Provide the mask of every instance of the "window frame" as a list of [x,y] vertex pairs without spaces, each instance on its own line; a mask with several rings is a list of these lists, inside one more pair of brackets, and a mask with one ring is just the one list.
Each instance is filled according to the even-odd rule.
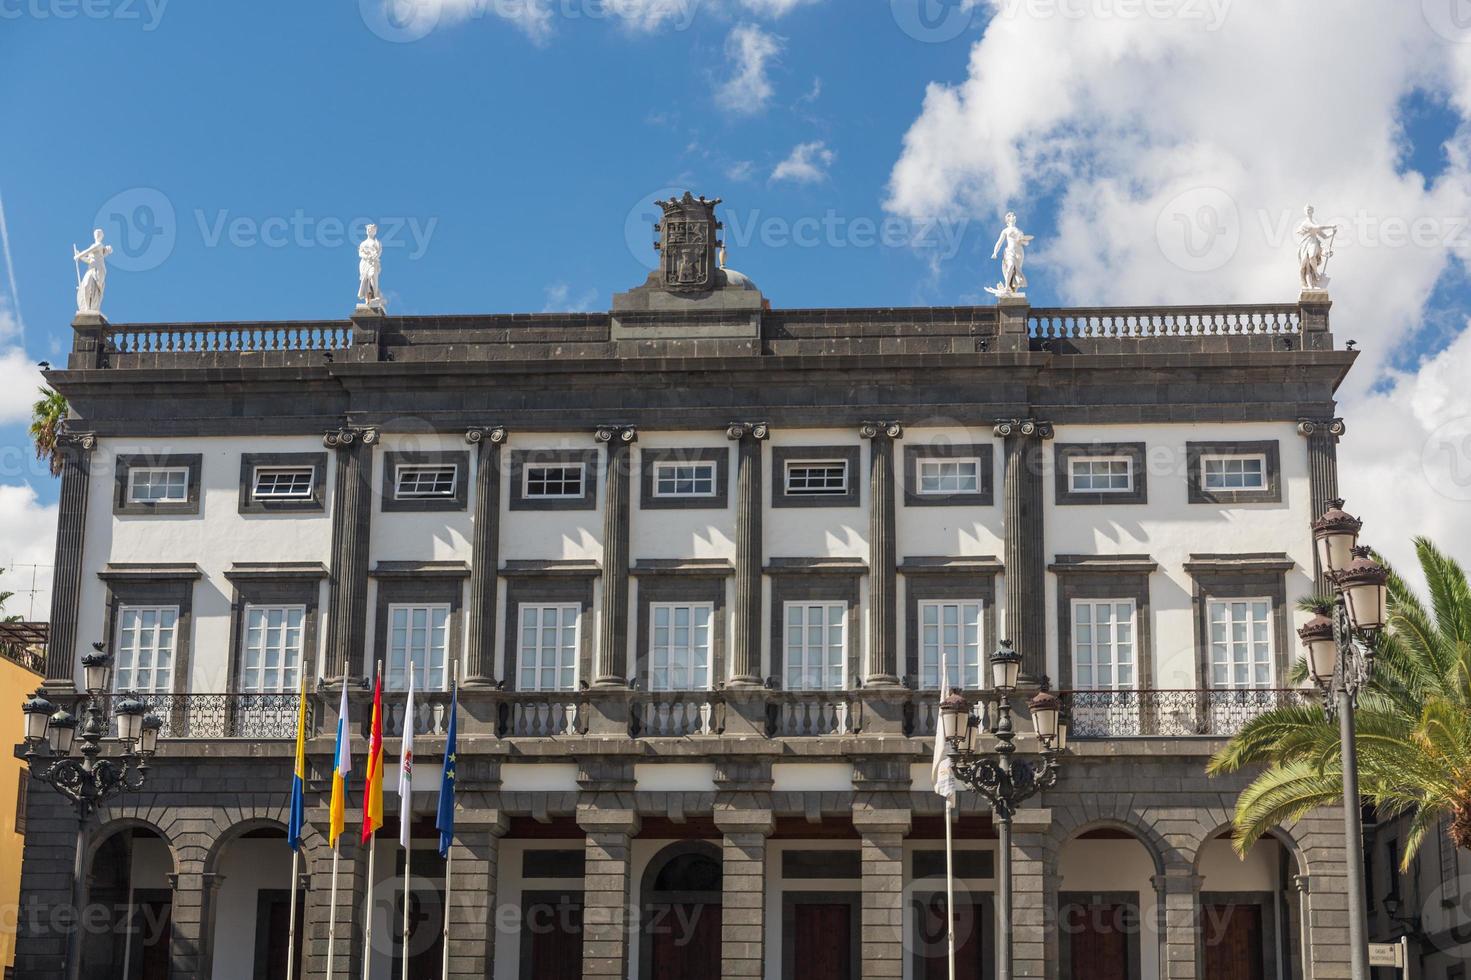
[[[327,453],[307,452],[303,453],[242,453],[240,459],[240,480],[238,512],[242,514],[260,514],[276,512],[307,512],[324,511],[327,488]],[[311,492],[307,497],[287,498],[261,498],[255,496],[256,473],[259,469],[288,468],[307,468],[312,468]]]
[[[928,685],[926,675],[929,666],[926,656],[926,629],[925,614],[927,607],[940,609],[941,621],[936,624],[939,629],[944,630],[943,610],[949,607],[959,607],[958,620],[964,619],[964,608],[974,605],[976,609],[976,642],[974,676],[973,682],[968,664],[961,663],[956,687],[963,690],[984,690],[988,685],[988,650],[986,642],[987,603],[981,595],[969,597],[923,597],[916,600],[916,623],[918,638],[917,661],[918,665],[917,686],[918,690],[937,691],[942,685]],[[944,658],[946,645],[942,634],[937,643],[935,668],[937,682],[941,681],[939,670],[940,661]],[[963,630],[970,624],[959,620],[956,628]],[[959,642],[962,651],[967,643],[962,636]]]
[[[1203,609],[1207,633],[1205,654],[1209,670],[1205,686],[1211,691],[1254,691],[1275,689],[1282,680],[1276,669],[1276,635],[1273,611],[1273,597],[1266,595],[1244,595],[1224,597],[1211,596],[1206,599]],[[1253,607],[1263,605],[1266,611],[1262,620],[1267,630],[1265,664],[1268,676],[1265,684],[1258,684],[1252,676],[1244,686],[1238,686],[1233,675],[1236,662],[1233,656],[1223,665],[1229,674],[1225,685],[1218,685],[1216,679],[1215,641],[1211,635],[1215,624],[1214,610],[1219,607],[1231,607],[1237,604],[1245,605],[1248,610],[1246,625],[1248,632],[1256,622]],[[1249,656],[1246,662],[1247,671],[1253,671],[1259,664],[1254,655],[1255,639],[1249,635],[1246,640]],[[1232,654],[1235,641],[1229,634],[1225,641],[1227,654]],[[1225,625],[1228,631],[1236,624],[1228,615]]]
[[[304,602],[242,602],[238,659],[235,671],[239,694],[288,694],[297,692],[308,655],[308,629],[309,605]],[[251,614],[256,611],[300,612],[300,623],[296,628],[298,635],[294,678],[282,682],[274,688],[263,687],[252,689],[245,684],[248,637],[251,630],[250,621]],[[290,671],[283,665],[279,665],[274,669],[278,675]],[[263,642],[261,652],[263,656],[268,651]],[[263,673],[267,668],[262,664],[257,670]],[[283,646],[283,653],[290,652]]]
[[[515,607],[515,642],[517,653],[515,664],[516,675],[512,682],[515,690],[533,693],[567,693],[577,691],[583,679],[581,669],[581,651],[585,621],[583,606],[581,602],[555,599],[551,601],[521,601]],[[560,618],[570,610],[573,616],[572,629],[572,645],[571,682],[569,686],[544,687],[540,682],[541,674],[548,669],[542,662],[543,649],[540,643],[541,634],[545,627],[540,618],[549,610],[558,610],[559,621],[557,628],[559,635],[569,626]],[[522,684],[523,674],[528,668],[525,658],[528,649],[524,646],[527,610],[538,610],[537,641],[537,662],[531,669],[536,681],[535,686],[527,687]],[[567,668],[559,663],[552,669],[559,675]],[[562,646],[559,641],[557,648],[560,657]]]
[[[118,454],[115,459],[115,484],[113,513],[119,515],[199,514],[201,491],[202,454]],[[185,472],[185,499],[178,501],[135,501],[132,496],[136,473],[144,470],[181,470]]]
[[[195,583],[202,578],[202,572],[196,564],[135,564],[111,563],[97,574],[107,588],[105,622],[110,651],[116,659],[118,652],[122,609],[126,607],[176,607],[178,612],[175,638],[172,689],[158,694],[182,694],[189,688],[192,666],[192,602]],[[116,671],[113,678],[116,691]]]
[[[771,507],[776,508],[815,507],[858,507],[861,501],[859,470],[861,446],[854,444],[831,446],[773,446],[771,453]],[[843,492],[823,494],[793,493],[789,490],[788,471],[790,466],[803,464],[840,464],[844,466],[845,486]]]
[[1152,575],[1158,571],[1158,564],[1148,554],[1090,555],[1062,554],[1047,568],[1056,578],[1057,655],[1058,675],[1067,686],[1075,683],[1073,602],[1077,600],[1118,601],[1128,599],[1134,606],[1134,633],[1136,690],[1146,690],[1160,685],[1155,675],[1152,612],[1150,585]]
[[[780,605],[779,625],[782,637],[782,689],[790,692],[811,693],[845,691],[853,682],[854,678],[851,672],[852,647],[852,630],[849,622],[853,609],[846,600],[827,598],[787,598]],[[790,682],[792,667],[792,649],[789,643],[790,612],[798,608],[808,610],[819,608],[824,609],[823,638],[822,648],[825,652],[832,644],[827,632],[835,627],[841,630],[841,651],[837,668],[839,675],[838,684],[825,684],[819,687],[793,686]],[[807,651],[806,635],[813,627],[805,621],[798,627],[804,631],[803,650]],[[825,673],[834,668],[826,662],[826,654],[820,669]],[[806,673],[807,665],[804,657],[801,672]],[[834,622],[834,609],[839,611]]]
[[[137,694],[144,697],[173,694],[180,688],[178,673],[180,666],[180,630],[183,619],[181,607],[176,603],[124,602],[118,605],[113,635],[112,650],[114,654],[113,684],[111,693],[115,695]],[[169,628],[171,636],[168,652],[169,662],[168,668],[169,680],[166,687],[161,688],[155,684],[146,689],[141,689],[135,684],[124,686],[122,680],[125,670],[135,673],[140,669],[147,669],[155,674],[160,670],[157,664],[157,646],[153,665],[147,668],[139,668],[135,662],[129,667],[123,667],[125,648],[123,637],[126,616],[131,612],[142,613],[150,611],[156,613],[171,613],[174,621]],[[153,628],[155,639],[161,627],[156,624]]]
[[1202,690],[1211,690],[1212,670],[1209,607],[1210,600],[1259,600],[1265,596],[1270,604],[1269,642],[1272,646],[1271,675],[1275,683],[1285,683],[1296,651],[1290,648],[1291,624],[1287,601],[1286,574],[1299,566],[1287,554],[1271,553],[1244,554],[1191,554],[1183,569],[1193,578],[1197,685]]
[[[1072,656],[1071,675],[1068,679],[1069,687],[1076,690],[1133,692],[1146,689],[1140,670],[1141,654],[1138,603],[1134,597],[1124,595],[1112,596],[1083,596],[1075,595],[1070,597],[1070,635],[1068,641]],[[1097,608],[1108,606],[1112,614],[1122,605],[1128,606],[1131,655],[1130,666],[1133,676],[1132,683],[1120,685],[1117,679],[1120,660],[1117,654],[1118,641],[1116,634],[1110,642],[1112,681],[1106,688],[1099,683],[1098,673]],[[1094,630],[1089,645],[1092,654],[1089,667],[1093,674],[1093,682],[1084,686],[1079,679],[1080,660],[1077,632],[1080,625],[1079,606],[1091,607],[1089,627]],[[1116,624],[1120,621],[1115,618],[1112,623]]]
[[[602,450],[594,448],[570,450],[554,449],[519,449],[510,451],[509,478],[509,511],[575,511],[596,509],[599,475],[602,463]],[[583,491],[580,497],[527,497],[527,467],[567,464],[583,464]]]
[[[1269,479],[1266,454],[1262,453],[1214,453],[1202,455],[1200,472],[1201,490],[1208,493],[1231,492],[1262,492],[1269,488]],[[1218,486],[1211,486],[1211,462],[1229,463],[1238,461],[1244,463],[1259,461],[1261,465],[1259,470],[1260,482],[1256,485],[1236,487]],[[1244,481],[1248,470],[1243,466],[1242,476]],[[1220,475],[1227,478],[1232,474],[1223,471]]]
[[[824,499],[841,498],[850,492],[848,466],[846,460],[834,459],[789,460],[784,463],[783,474],[783,493],[788,496],[815,497]],[[841,485],[835,487],[827,486],[828,477],[824,475],[822,487],[809,486],[801,490],[793,488],[794,470],[806,470],[810,474],[816,472],[839,472]]]
[[[1280,454],[1279,442],[1275,440],[1246,442],[1187,442],[1187,487],[1189,503],[1197,504],[1235,505],[1261,503],[1281,503],[1282,497]],[[1264,487],[1257,489],[1206,489],[1204,478],[1204,462],[1206,458],[1264,456]]]
[[[1057,506],[1144,505],[1148,503],[1147,445],[1142,442],[1120,443],[1056,443],[1053,448],[1055,476],[1054,483],[1054,501]],[[1072,484],[1073,463],[1078,460],[1123,459],[1128,461],[1130,470],[1130,487],[1125,490],[1076,489]]]
[[[660,461],[655,464],[653,477],[654,485],[654,498],[661,499],[695,498],[699,499],[714,498],[717,494],[718,468],[713,461]],[[666,491],[662,487],[667,469],[675,471],[669,479],[677,483],[686,479],[695,485],[708,481],[710,489],[706,493],[698,490],[683,492],[678,490]],[[692,474],[687,478],[681,476],[678,471],[682,469],[692,470]]]
[[[725,510],[729,507],[730,448],[725,446],[711,447],[638,448],[639,467],[640,508],[647,510]],[[658,492],[658,475],[661,468],[681,465],[713,465],[712,493],[706,495],[666,495]]]
[[[584,462],[556,462],[552,463],[531,463],[522,470],[521,492],[525,499],[535,501],[552,501],[579,500],[585,495],[587,478],[587,468]],[[576,470],[578,492],[557,494],[539,493],[531,493],[532,474],[538,470],[550,470],[559,469],[564,472],[559,482],[565,485],[568,481],[565,471]]]
[[579,691],[594,680],[596,667],[593,660],[596,629],[592,628],[593,584],[599,576],[597,569],[579,568],[574,572],[558,568],[555,562],[535,568],[508,567],[501,572],[507,580],[506,595],[507,625],[501,640],[502,675],[508,686],[519,691],[520,663],[521,609],[526,606],[573,605],[580,607],[576,673]]
[[385,690],[402,691],[397,687],[391,687],[393,672],[391,648],[392,612],[395,607],[448,607],[443,687],[429,688],[416,686],[416,690],[432,690],[436,692],[447,690],[453,663],[464,663],[463,615],[465,586],[470,573],[467,566],[457,563],[382,563],[368,573],[377,581],[374,637],[370,655],[365,651],[362,676],[372,676],[372,660],[382,660],[386,671]]
[[[937,506],[990,506],[994,504],[994,443],[960,444],[928,444],[912,441],[904,446],[904,505],[912,507]],[[929,461],[973,460],[977,462],[977,489],[973,491],[945,492],[921,492],[920,485],[921,464]]]
[[[648,691],[670,693],[693,692],[707,692],[715,689],[717,679],[715,675],[715,637],[717,604],[707,600],[666,599],[648,602],[647,613],[643,626],[648,635],[647,655],[640,674]],[[655,661],[659,647],[655,641],[655,630],[659,629],[657,616],[660,611],[676,612],[680,610],[702,610],[706,613],[704,661],[705,682],[703,686],[692,683],[688,686],[656,686],[654,681],[656,668]],[[692,677],[696,671],[692,656],[686,671]],[[693,656],[695,649],[692,641],[688,649]],[[693,632],[694,628],[693,616],[688,627]],[[666,648],[671,651],[675,649],[672,641]],[[665,672],[673,671],[666,663]],[[677,629],[672,623],[666,629]]]
[[[237,563],[223,573],[233,587],[231,611],[228,691],[232,693],[245,693],[242,682],[246,631],[246,612],[249,607],[298,606],[304,607],[301,667],[310,683],[316,678],[319,607],[321,599],[321,584],[329,575],[323,563],[295,563],[263,564]],[[294,689],[280,693],[296,693]]]
[[[1089,493],[1106,494],[1111,496],[1132,494],[1135,474],[1132,460],[1129,456],[1115,455],[1100,455],[1096,456],[1077,456],[1067,459],[1068,471],[1067,476],[1070,493]],[[1078,468],[1079,463],[1095,464],[1100,463],[1123,463],[1125,467],[1124,475],[1126,483],[1121,487],[1078,486],[1079,473]],[[1102,475],[1111,480],[1117,474],[1110,472]],[[1091,478],[1101,474],[1091,472],[1085,475]]]
[[[463,511],[467,508],[468,488],[470,472],[468,451],[388,451],[383,454],[380,507],[384,513],[401,512],[436,512]],[[404,468],[443,468],[454,467],[453,490],[449,495],[420,496],[398,496],[400,476]]]
[[[444,615],[444,661],[440,668],[443,673],[438,685],[433,684],[430,672],[433,664],[426,662],[421,666],[425,676],[422,684],[415,677],[415,690],[419,692],[443,692],[449,689],[450,666],[455,657],[453,622],[455,609],[451,602],[405,598],[384,603],[385,622],[388,633],[384,638],[384,690],[399,693],[407,691],[408,675],[407,665],[411,662],[411,652],[406,645],[404,652],[404,667],[397,672],[402,675],[402,684],[395,686],[395,671],[393,637],[395,613],[406,610],[409,614],[420,611],[436,614],[442,611]],[[431,633],[439,628],[431,620],[425,629]],[[415,630],[411,619],[405,630]],[[432,642],[426,649],[432,651]],[[419,663],[415,662],[415,669],[419,669]]]

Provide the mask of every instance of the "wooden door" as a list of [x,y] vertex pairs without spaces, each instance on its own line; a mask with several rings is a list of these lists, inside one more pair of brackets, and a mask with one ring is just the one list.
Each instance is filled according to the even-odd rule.
[[541,980],[582,980],[582,904],[567,897],[562,897],[533,906],[529,905],[523,926],[522,975],[529,975]]
[[1259,905],[1205,905],[1202,910],[1203,921],[1201,930],[1204,966],[1204,980],[1264,980],[1262,909]]
[[[948,943],[944,895],[935,895],[916,904],[915,937],[920,954],[918,980],[948,980]],[[989,949],[984,930],[987,921],[985,907],[977,903],[958,903],[955,923],[956,949],[956,980],[985,980],[985,956],[994,956],[994,949]]]
[[[253,980],[273,980],[286,975],[289,936],[290,902],[290,891],[273,889],[259,891],[257,905],[255,955]],[[298,895],[295,960],[296,964],[294,975],[301,976],[302,952],[305,938],[304,925],[305,893]]]
[[143,936],[141,950],[134,953],[135,958],[140,959],[139,970],[135,975],[141,980],[168,980],[170,973],[171,897],[166,900],[156,900],[138,903],[138,912],[148,916],[146,921],[156,924],[156,929],[150,928]]
[[708,903],[681,903],[656,909],[661,927],[654,930],[649,938],[652,944],[652,980],[693,980],[719,977],[721,970],[721,905]]
[[1129,908],[1119,904],[1069,905],[1065,926],[1068,930],[1070,946],[1069,967],[1071,980],[1129,980],[1129,945],[1126,930]]
[[846,903],[800,903],[793,907],[793,945],[796,963],[800,964],[802,980],[850,980],[854,977],[852,957],[852,906]]

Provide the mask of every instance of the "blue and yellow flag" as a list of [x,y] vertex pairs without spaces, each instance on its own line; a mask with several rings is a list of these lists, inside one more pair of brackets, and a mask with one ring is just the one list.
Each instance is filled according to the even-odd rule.
[[288,845],[295,851],[299,851],[305,822],[304,790],[306,774],[306,735],[307,713],[307,692],[305,670],[302,674],[299,701],[295,764],[292,780],[288,834]]
[[330,821],[329,844],[335,848],[345,828],[345,816],[348,779],[351,769],[351,753],[347,685],[344,681],[337,727],[330,809]]
[[440,833],[439,849],[441,856],[447,858],[454,836],[457,739],[457,684],[452,696],[449,719],[436,825]]

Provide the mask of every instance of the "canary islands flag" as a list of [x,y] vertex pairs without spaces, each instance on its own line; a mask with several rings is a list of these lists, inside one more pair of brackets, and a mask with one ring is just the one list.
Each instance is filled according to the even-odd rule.
[[375,687],[363,803],[363,816],[362,841],[365,845],[383,825],[383,794],[382,677],[380,668]]
[[330,809],[330,822],[329,843],[335,848],[345,828],[345,814],[348,778],[351,770],[351,755],[347,685],[344,681],[337,727]]
[[306,733],[307,709],[306,676],[303,670],[299,700],[295,763],[292,782],[288,831],[288,844],[295,851],[299,851],[305,822],[304,789],[306,770]]

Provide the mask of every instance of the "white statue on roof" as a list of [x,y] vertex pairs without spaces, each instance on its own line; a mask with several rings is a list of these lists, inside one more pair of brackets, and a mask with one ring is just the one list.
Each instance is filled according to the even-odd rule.
[[1002,257],[1002,280],[994,287],[986,287],[986,291],[1000,298],[1023,296],[1027,282],[1023,269],[1025,258],[1025,247],[1033,241],[1033,236],[1023,233],[1017,226],[1017,215],[1009,211],[1005,216],[1005,225],[994,247],[992,258]]
[[358,246],[360,286],[358,296],[361,306],[382,312],[386,307],[380,288],[381,263],[383,247],[377,236],[377,224],[367,224],[366,229],[366,237]]
[[[106,257],[112,253],[112,246],[103,244],[104,232],[100,229],[94,229],[94,243],[86,249],[79,251],[73,245],[74,261],[77,265],[77,314],[99,314],[105,289],[106,275]],[[79,269],[83,262],[89,267],[84,276]]]
[[1334,254],[1333,247],[1338,225],[1318,224],[1314,217],[1314,208],[1309,205],[1304,208],[1304,219],[1297,227],[1295,232],[1298,239],[1298,253],[1300,282],[1302,290],[1325,290],[1330,280],[1326,273],[1327,262]]

